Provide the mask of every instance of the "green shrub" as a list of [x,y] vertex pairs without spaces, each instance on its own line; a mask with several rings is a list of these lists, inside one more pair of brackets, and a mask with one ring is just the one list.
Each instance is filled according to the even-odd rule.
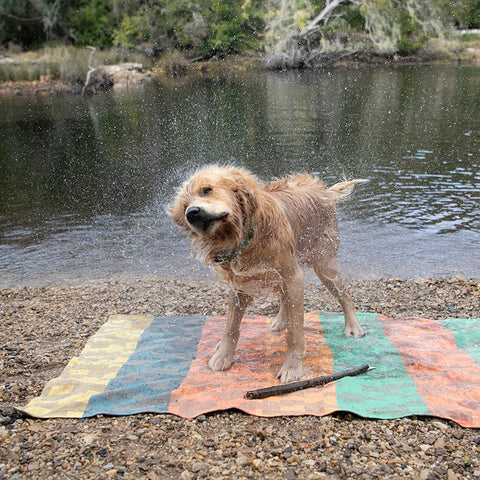
[[69,18],[69,24],[74,30],[78,45],[83,46],[91,45],[96,47],[103,48],[113,45],[113,30],[115,23],[115,19],[112,13],[111,7],[107,1],[103,0],[93,0],[87,2],[79,8],[73,11]]

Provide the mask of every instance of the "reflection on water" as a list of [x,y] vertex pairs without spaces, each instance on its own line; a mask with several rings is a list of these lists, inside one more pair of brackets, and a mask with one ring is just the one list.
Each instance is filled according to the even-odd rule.
[[266,180],[297,171],[317,172],[329,185],[344,178],[368,178],[370,182],[357,188],[353,196],[340,207],[342,238],[341,262],[352,277],[401,276],[411,278],[448,275],[479,277],[480,225],[480,69],[455,67],[340,70],[319,72],[268,73],[252,78],[210,79],[177,79],[154,88],[89,98],[13,98],[0,100],[0,286],[106,278],[137,277],[202,278],[210,272],[190,259],[188,242],[163,213],[175,187],[200,164],[232,162],[247,167]]

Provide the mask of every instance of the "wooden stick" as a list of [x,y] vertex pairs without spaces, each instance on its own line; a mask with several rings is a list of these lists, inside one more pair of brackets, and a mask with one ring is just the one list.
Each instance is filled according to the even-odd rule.
[[262,399],[271,396],[281,395],[287,393],[298,391],[305,389],[324,385],[347,376],[353,376],[364,373],[371,368],[368,364],[363,364],[363,365],[340,372],[329,375],[281,385],[274,386],[246,392],[245,397],[247,399]]

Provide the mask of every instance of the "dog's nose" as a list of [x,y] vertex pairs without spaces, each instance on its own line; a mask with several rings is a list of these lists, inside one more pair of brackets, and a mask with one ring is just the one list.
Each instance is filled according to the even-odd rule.
[[192,224],[199,223],[197,222],[202,221],[203,214],[203,210],[200,207],[196,206],[192,206],[188,207],[185,213],[188,222]]

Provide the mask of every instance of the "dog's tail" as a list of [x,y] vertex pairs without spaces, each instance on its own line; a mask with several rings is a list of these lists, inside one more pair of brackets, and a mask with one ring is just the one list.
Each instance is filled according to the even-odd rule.
[[347,197],[352,193],[355,184],[360,183],[369,182],[365,179],[355,179],[355,180],[340,182],[332,186],[333,187],[328,188],[328,192],[334,196],[337,201]]

